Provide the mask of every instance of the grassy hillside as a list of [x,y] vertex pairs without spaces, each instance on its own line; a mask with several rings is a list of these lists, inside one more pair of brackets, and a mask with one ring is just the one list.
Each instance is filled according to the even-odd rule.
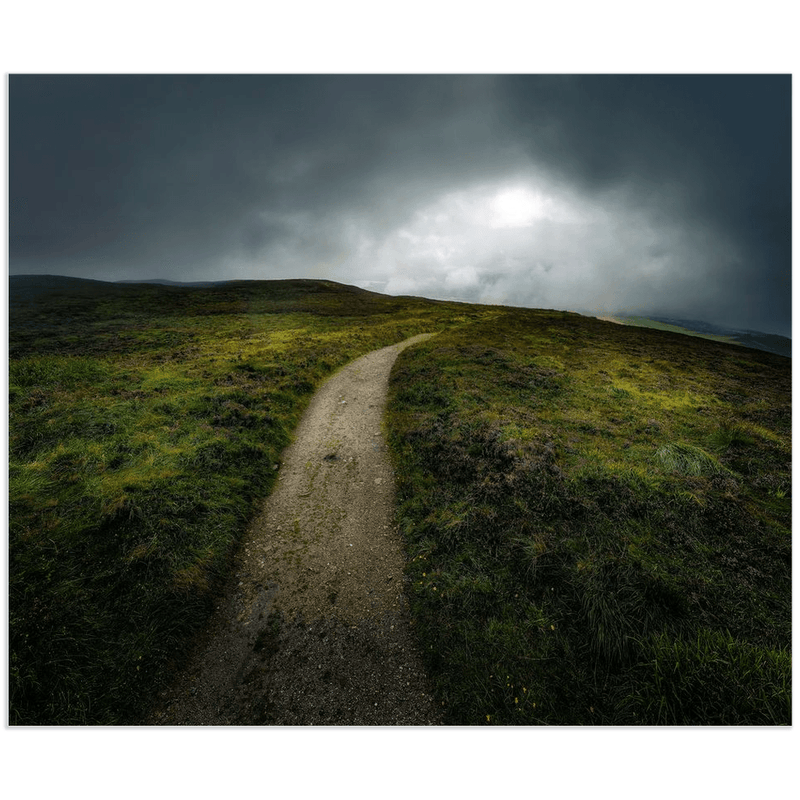
[[259,500],[269,493],[281,452],[317,384],[339,366],[364,353],[423,331],[439,330],[463,316],[465,307],[419,300],[390,298],[331,283],[310,281],[242,282],[206,288],[130,285],[25,276],[11,279],[9,359],[9,493],[10,721],[14,724],[80,724],[129,722],[137,719],[189,635],[206,619],[215,587],[226,574],[232,553]]
[[273,483],[282,450],[316,386],[337,367],[368,351],[424,331],[443,331],[434,341],[402,354],[393,371],[389,428],[399,479],[400,519],[408,547],[410,591],[421,642],[449,721],[463,723],[789,722],[790,708],[790,361],[776,356],[658,331],[628,328],[574,315],[394,298],[321,281],[236,282],[206,287],[135,285],[21,276],[11,278],[9,353],[9,550],[10,720],[12,724],[130,723],[138,720],[192,635],[204,623],[242,531]]
[[567,313],[508,310],[501,316],[456,328],[400,356],[392,377],[389,424],[399,481],[400,519],[409,550],[413,610],[428,665],[451,724],[785,724],[791,721],[790,361],[774,355],[653,330],[633,329]]

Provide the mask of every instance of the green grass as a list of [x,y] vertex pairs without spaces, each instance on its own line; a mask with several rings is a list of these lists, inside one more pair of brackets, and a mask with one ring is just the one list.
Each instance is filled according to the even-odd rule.
[[667,472],[683,476],[720,475],[728,471],[715,457],[696,445],[675,442],[666,444],[655,451],[654,459],[660,468]]
[[235,282],[210,288],[127,286],[69,281],[46,293],[11,280],[9,345],[9,717],[12,724],[125,724],[139,721],[209,615],[216,593],[230,574],[231,557],[254,512],[273,486],[281,454],[316,387],[330,372],[366,352],[428,330],[440,335],[401,354],[393,370],[387,426],[398,479],[398,519],[407,546],[409,591],[419,642],[449,723],[464,724],[785,724],[791,722],[791,443],[790,362],[784,358],[664,332],[619,326],[572,314],[391,298],[320,281]]
[[571,314],[507,309],[504,315],[455,328],[399,357],[392,376],[388,425],[398,478],[399,520],[409,550],[412,606],[425,658],[450,724],[787,724],[791,722],[791,590],[790,361],[776,356],[656,331],[628,329]]
[[12,724],[73,724],[128,723],[139,719],[211,609],[213,596],[227,575],[235,547],[258,505],[272,488],[283,448],[317,385],[331,372],[361,354],[424,331],[439,331],[464,312],[463,306],[380,296],[323,281],[242,282],[209,289],[77,283],[59,292],[27,297],[12,284],[9,350],[9,552],[10,720]]

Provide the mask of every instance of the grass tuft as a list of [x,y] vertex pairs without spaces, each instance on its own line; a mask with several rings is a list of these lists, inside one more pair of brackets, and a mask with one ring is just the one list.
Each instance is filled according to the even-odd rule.
[[639,662],[632,672],[640,675],[637,693],[623,701],[624,712],[644,724],[693,725],[778,725],[791,723],[791,654],[785,649],[763,649],[737,640],[727,632],[702,628],[690,639],[676,639],[664,633],[654,635],[642,643]]
[[654,457],[655,462],[664,470],[686,476],[710,476],[723,474],[727,472],[726,468],[713,456],[698,446],[684,443],[668,443],[656,450]]

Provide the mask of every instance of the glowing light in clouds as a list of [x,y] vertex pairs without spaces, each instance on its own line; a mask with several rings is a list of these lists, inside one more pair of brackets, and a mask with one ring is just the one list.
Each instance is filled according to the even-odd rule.
[[490,224],[492,228],[513,227],[529,227],[538,219],[546,215],[547,201],[539,195],[526,188],[513,188],[501,190],[490,203]]

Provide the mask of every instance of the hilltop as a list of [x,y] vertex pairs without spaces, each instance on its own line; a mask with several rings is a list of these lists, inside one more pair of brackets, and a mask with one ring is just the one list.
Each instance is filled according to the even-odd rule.
[[[11,312],[15,312],[44,296],[58,294],[65,298],[70,297],[86,299],[104,294],[124,296],[123,292],[133,289],[146,292],[147,287],[173,288],[179,292],[196,289],[214,289],[245,290],[270,293],[275,296],[323,290],[385,299],[390,302],[394,297],[358,287],[327,280],[303,279],[275,280],[240,280],[184,282],[162,279],[107,281],[52,275],[10,275],[9,280],[9,300]],[[791,358],[791,338],[750,330],[733,329],[698,320],[677,319],[658,316],[647,317],[624,314],[599,316],[599,318],[625,325],[654,328],[717,341],[723,341]],[[432,303],[444,302],[423,298],[415,298]],[[161,297],[157,291],[148,296]]]

